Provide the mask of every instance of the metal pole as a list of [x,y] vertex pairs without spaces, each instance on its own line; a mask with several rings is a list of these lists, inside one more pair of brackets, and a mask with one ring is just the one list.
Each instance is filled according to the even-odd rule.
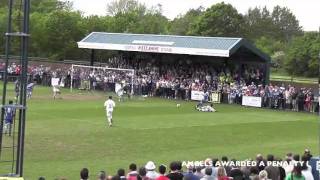
[[90,62],[90,66],[93,66],[94,64],[95,54],[95,50],[93,49],[91,49],[91,55]]
[[[29,35],[24,35],[26,36],[22,36],[22,53],[21,57],[22,63],[21,84],[20,95],[20,103],[24,108],[20,109],[19,124],[18,146],[17,152],[17,156],[16,173],[17,174],[21,177],[23,176],[23,169],[24,149],[25,131],[26,109],[26,89],[27,85],[28,55],[28,41]],[[24,0],[24,4],[23,29],[23,33],[25,34],[29,34],[29,16],[30,0]]]
[[[6,36],[5,55],[5,66],[3,78],[3,90],[2,101],[2,105],[5,105],[6,103],[6,94],[8,79],[7,81],[8,75],[8,71],[9,55],[11,46],[10,45],[10,39],[11,41],[10,35],[7,34]],[[7,33],[11,33],[12,29],[11,25],[12,21],[12,12],[13,0],[9,0],[8,5],[9,10],[8,12]],[[5,109],[3,106],[1,109],[0,132],[0,156],[1,158],[2,141],[3,125],[4,119]]]
[[[319,154],[318,154],[320,157],[320,52],[319,50],[318,61],[318,70],[319,68],[318,73],[318,107],[319,105],[318,110],[318,117],[319,115],[318,120],[318,146],[319,144],[318,148]],[[320,25],[319,27],[318,36],[318,40],[320,40]]]
[[71,79],[70,88],[70,92],[72,92],[73,88],[73,76],[74,70],[74,66],[72,63],[71,72]]
[[[319,100],[318,104],[319,108],[318,106],[318,117],[319,115],[318,120],[319,121],[318,124],[319,124],[318,128],[318,132],[319,138],[318,136],[319,153],[318,155],[320,156],[320,98],[318,97],[318,102]],[[320,95],[320,52],[319,50],[318,65],[319,70],[318,73],[318,95],[319,97]],[[318,37],[320,41],[320,26],[319,28],[319,33]]]
[[133,88],[134,79],[135,75],[135,71],[133,70],[132,70],[132,74],[131,87],[131,97],[134,93]]

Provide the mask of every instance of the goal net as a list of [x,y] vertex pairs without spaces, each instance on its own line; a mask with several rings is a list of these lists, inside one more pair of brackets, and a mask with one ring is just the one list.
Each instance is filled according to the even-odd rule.
[[87,90],[93,90],[112,91],[116,93],[120,90],[125,93],[133,95],[133,84],[135,73],[134,69],[129,69],[113,68],[103,67],[91,66],[77,65],[73,64],[71,68],[71,83],[70,90],[76,89]]

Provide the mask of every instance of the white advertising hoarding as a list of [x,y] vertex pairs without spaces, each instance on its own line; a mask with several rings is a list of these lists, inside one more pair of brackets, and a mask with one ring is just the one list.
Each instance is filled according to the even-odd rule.
[[202,91],[191,91],[191,100],[195,100],[200,101],[204,99],[204,92]]
[[262,99],[261,97],[247,96],[243,96],[242,101],[242,105],[247,106],[257,107],[261,107]]

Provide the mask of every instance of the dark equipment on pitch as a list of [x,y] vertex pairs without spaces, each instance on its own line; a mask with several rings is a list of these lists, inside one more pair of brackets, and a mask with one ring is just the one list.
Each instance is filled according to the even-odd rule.
[[[25,136],[26,108],[27,90],[28,53],[28,40],[30,35],[29,32],[29,20],[30,0],[8,0],[8,18],[7,31],[5,34],[6,39],[5,48],[5,65],[3,81],[3,88],[1,112],[0,129],[0,176],[22,177],[23,175],[24,144]],[[17,103],[13,105],[6,104],[7,100],[8,68],[10,61],[11,47],[20,47],[20,62],[21,72],[19,78],[19,88]],[[13,122],[12,137],[5,137],[3,133],[5,110],[9,106],[13,106],[18,111],[15,119]],[[14,23],[18,26],[13,26]]]

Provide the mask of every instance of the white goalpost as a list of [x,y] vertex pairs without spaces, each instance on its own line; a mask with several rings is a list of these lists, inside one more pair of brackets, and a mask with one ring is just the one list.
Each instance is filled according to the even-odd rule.
[[76,81],[77,83],[76,87],[77,86],[81,86],[82,88],[90,90],[91,88],[91,82],[92,78],[96,79],[97,81],[101,83],[105,83],[105,81],[116,84],[115,85],[115,92],[117,92],[117,85],[120,84],[124,86],[126,85],[130,85],[131,89],[131,94],[132,96],[134,92],[133,89],[134,83],[135,71],[134,69],[112,68],[105,67],[91,66],[80,65],[72,64],[70,77],[71,75],[70,89],[71,93],[74,88],[75,84]]

